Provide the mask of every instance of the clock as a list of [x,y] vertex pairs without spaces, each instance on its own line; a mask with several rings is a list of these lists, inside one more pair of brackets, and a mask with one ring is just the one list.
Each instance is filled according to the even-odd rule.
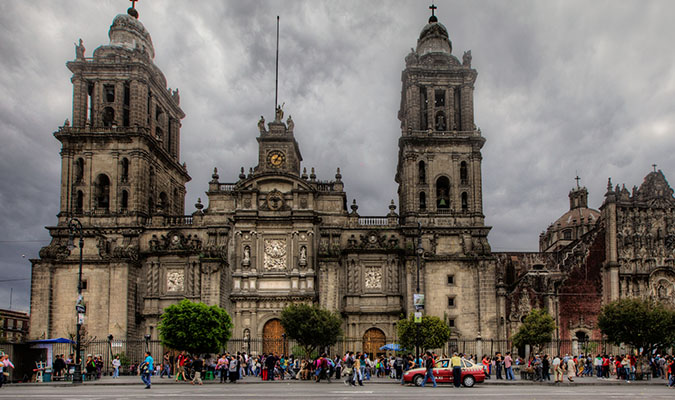
[[275,150],[268,153],[267,160],[268,165],[274,168],[278,168],[284,165],[286,159],[285,154],[281,151]]

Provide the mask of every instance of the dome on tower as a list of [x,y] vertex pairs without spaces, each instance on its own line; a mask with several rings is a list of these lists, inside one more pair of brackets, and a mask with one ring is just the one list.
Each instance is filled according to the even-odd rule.
[[154,49],[150,35],[141,22],[135,17],[129,14],[119,14],[114,19],[109,31],[110,45],[122,47],[132,50],[136,49],[147,53],[151,59],[154,59]]
[[429,20],[429,22],[422,30],[418,39],[416,52],[420,56],[430,53],[442,53],[451,54],[452,50],[452,44],[449,38],[448,32],[445,26],[439,22],[435,16],[432,16]]
[[588,207],[588,192],[586,188],[577,186],[569,192],[570,206],[570,210],[565,213],[552,224],[540,236],[540,252],[556,252],[573,241],[578,239],[591,229],[596,224],[600,217],[600,211]]

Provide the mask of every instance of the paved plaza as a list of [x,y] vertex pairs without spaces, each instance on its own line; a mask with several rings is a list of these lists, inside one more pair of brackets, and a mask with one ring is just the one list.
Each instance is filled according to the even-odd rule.
[[621,399],[672,399],[675,394],[675,390],[667,388],[662,380],[628,383],[611,380],[604,381],[591,378],[579,379],[573,384],[554,385],[550,384],[535,384],[531,382],[488,382],[470,389],[445,386],[420,388],[411,386],[402,386],[386,379],[380,379],[366,383],[364,387],[350,388],[335,380],[331,384],[294,381],[265,382],[248,378],[236,384],[221,384],[207,381],[202,387],[155,377],[152,389],[146,390],[138,377],[123,377],[116,381],[106,378],[79,386],[68,384],[17,384],[5,386],[0,390],[0,399],[127,399],[150,398],[276,398],[283,397],[295,399],[349,399],[358,398],[399,399],[422,398],[429,399],[450,397],[461,399],[479,398],[484,399],[544,399],[548,400],[568,398]]

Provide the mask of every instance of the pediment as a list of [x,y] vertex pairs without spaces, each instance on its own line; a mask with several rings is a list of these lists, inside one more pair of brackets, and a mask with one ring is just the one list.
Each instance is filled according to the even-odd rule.
[[269,174],[271,175],[261,175],[252,178],[243,183],[242,189],[247,190],[256,190],[263,193],[277,192],[288,193],[294,190],[307,191],[315,191],[306,181],[291,175]]

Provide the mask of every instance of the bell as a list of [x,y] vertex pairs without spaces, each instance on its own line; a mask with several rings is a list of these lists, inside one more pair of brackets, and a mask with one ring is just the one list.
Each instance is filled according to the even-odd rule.
[[439,207],[447,207],[447,203],[445,199],[443,198],[441,198],[439,202]]

